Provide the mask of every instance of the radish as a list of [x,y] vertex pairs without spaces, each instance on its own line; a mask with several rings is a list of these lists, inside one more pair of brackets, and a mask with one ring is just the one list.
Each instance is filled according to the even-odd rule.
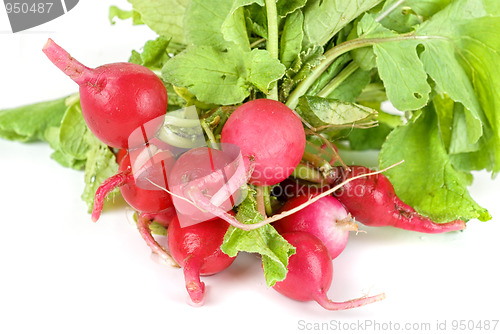
[[364,297],[343,302],[333,302],[327,296],[333,277],[333,267],[331,258],[325,245],[315,236],[306,232],[289,232],[282,235],[289,243],[296,247],[296,253],[289,258],[288,271],[286,278],[282,281],[276,283],[273,288],[280,293],[292,299],[300,301],[310,301],[314,300],[327,310],[342,310],[361,306],[385,299],[385,294],[381,294],[369,297]]
[[[212,219],[218,216],[219,211],[226,213],[238,204],[239,187],[246,183],[246,177],[241,156],[238,148],[231,145],[223,145],[224,151],[206,147],[194,148],[181,155],[174,165],[169,175],[170,190],[173,195],[173,202],[181,221],[181,225],[185,226]],[[231,152],[230,147],[237,150]]]
[[[161,79],[148,68],[135,64],[122,62],[104,65],[93,69],[84,66],[53,41],[49,39],[43,49],[49,60],[79,85],[80,99],[83,117],[92,133],[107,145],[118,148],[133,148],[142,145],[144,141],[153,137],[163,124],[165,114],[167,110],[167,91]],[[144,137],[130,138],[131,134],[140,127]]]
[[[434,222],[430,219],[419,214],[410,206],[406,204],[397,197],[393,187],[389,180],[382,174],[376,174],[367,176],[353,180],[346,184],[334,194],[337,198],[355,218],[358,221],[369,226],[391,226],[402,229],[426,233],[440,233],[461,230],[466,227],[465,221],[457,220],[451,222],[440,224]],[[362,166],[349,166],[350,170],[346,171],[341,167],[335,167],[338,177],[335,183],[339,183],[348,178],[364,174],[374,172],[367,168]]]
[[[325,244],[332,259],[336,258],[346,247],[349,235],[349,231],[357,231],[358,227],[350,215],[339,201],[332,196],[326,196],[296,213],[289,215],[273,224],[277,231],[281,234],[298,231],[308,232],[316,236]],[[282,211],[288,211],[308,201],[313,196],[301,195],[293,198],[287,201],[280,210]]]
[[193,303],[200,305],[203,303],[205,295],[205,285],[200,279],[200,275],[212,275],[225,269],[230,266],[236,257],[230,257],[221,251],[220,246],[222,245],[224,236],[230,224],[220,219],[203,222],[198,224],[185,227],[180,226],[179,220],[176,216],[170,224],[168,230],[168,247],[173,257],[181,267],[183,267],[187,291]]
[[252,185],[263,186],[274,185],[284,180],[290,175],[301,160],[305,147],[305,133],[301,122],[294,112],[281,102],[268,99],[257,99],[245,103],[238,107],[230,116],[223,127],[221,135],[221,142],[237,145],[241,150],[247,170],[252,162],[254,166],[254,170],[249,181]]

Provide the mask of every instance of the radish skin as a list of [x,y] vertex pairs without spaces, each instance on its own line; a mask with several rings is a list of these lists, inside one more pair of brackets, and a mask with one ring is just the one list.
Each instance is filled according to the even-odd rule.
[[301,121],[290,108],[278,101],[267,99],[256,99],[245,103],[238,107],[230,116],[223,127],[221,135],[221,142],[235,145],[239,147],[242,153],[247,171],[250,164],[254,163],[254,170],[248,183],[259,186],[268,186],[277,184],[290,176],[293,171],[301,160],[305,147],[305,133]]
[[[382,174],[368,175],[351,181],[335,192],[335,196],[358,221],[369,226],[391,226],[402,229],[425,233],[440,233],[463,230],[466,226],[465,222],[461,220],[455,220],[451,222],[439,224],[434,222],[430,219],[417,213],[413,208],[402,201],[396,195],[393,186],[387,178]],[[351,178],[361,175],[373,172],[372,170],[362,166],[349,166],[350,170],[346,171],[339,167],[334,167],[339,176],[335,182],[337,184]]]

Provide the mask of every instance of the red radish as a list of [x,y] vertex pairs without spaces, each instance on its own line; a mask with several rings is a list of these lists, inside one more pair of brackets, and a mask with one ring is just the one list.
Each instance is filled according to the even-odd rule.
[[305,133],[301,122],[294,112],[281,102],[268,99],[257,99],[245,103],[237,108],[230,116],[224,126],[221,135],[221,142],[237,145],[241,150],[247,169],[250,164],[254,163],[254,170],[250,179],[249,183],[259,186],[274,185],[284,180],[290,175],[301,160],[305,147]]
[[[336,258],[346,247],[349,235],[349,231],[357,231],[358,228],[355,222],[339,201],[332,196],[328,196],[322,198],[298,212],[288,216],[272,224],[280,234],[297,231],[308,232],[316,236],[325,244],[332,259]],[[287,201],[281,209],[281,211],[288,211],[308,201],[312,196],[303,195],[295,197]]]
[[306,232],[289,232],[282,235],[289,243],[296,247],[296,253],[289,258],[288,271],[286,278],[282,281],[276,283],[273,288],[280,293],[292,299],[300,301],[316,301],[323,307],[328,310],[341,310],[358,307],[385,299],[385,294],[380,294],[375,296],[367,297],[341,302],[333,302],[328,298],[327,293],[332,282],[333,274],[333,265],[326,246],[315,236]]
[[[451,222],[440,224],[434,222],[430,219],[419,214],[410,206],[406,204],[397,197],[393,187],[389,180],[382,174],[376,174],[353,180],[346,184],[334,194],[339,200],[354,217],[358,221],[369,226],[391,226],[407,230],[428,233],[440,233],[461,230],[466,227],[465,221],[457,220]],[[346,179],[359,175],[369,173],[374,171],[362,166],[350,166],[350,171],[345,171],[340,167],[335,167],[339,176],[335,183],[340,183]]]
[[183,267],[187,291],[193,303],[200,304],[204,301],[205,293],[205,285],[200,279],[200,275],[213,275],[229,267],[235,259],[222,252],[220,248],[222,244],[224,236],[230,224],[220,219],[203,222],[198,224],[185,227],[180,226],[178,218],[174,218],[170,224],[168,230],[168,247],[173,257],[180,266]]
[[[182,226],[189,225],[218,217],[216,211],[228,212],[237,204],[238,188],[245,183],[246,179],[242,162],[223,151],[206,147],[200,147],[192,149],[181,155],[174,165],[169,175],[169,183],[173,198],[174,205],[180,216]],[[199,208],[206,209],[205,203],[214,207],[203,211]]]
[[[162,125],[167,108],[167,90],[159,77],[146,67],[130,63],[116,63],[104,65],[93,69],[84,66],[53,41],[50,38],[42,50],[54,64],[80,86],[80,100],[84,119],[92,133],[107,145],[118,148],[134,148],[144,143],[144,139],[151,139]],[[130,135],[138,128],[142,128],[144,136],[129,144]]]

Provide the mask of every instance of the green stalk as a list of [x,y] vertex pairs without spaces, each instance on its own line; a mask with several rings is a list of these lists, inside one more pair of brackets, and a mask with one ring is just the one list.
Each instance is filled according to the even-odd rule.
[[263,195],[265,211],[267,215],[268,216],[272,216],[273,212],[271,201],[270,192],[271,190],[270,186],[263,186]]
[[[266,47],[272,58],[278,59],[279,55],[279,46],[277,10],[276,4],[276,0],[265,0],[267,16],[268,28],[268,35]],[[278,89],[277,82],[269,92],[267,96],[269,99],[278,100]]]
[[299,179],[311,182],[321,184],[325,181],[323,177],[319,171],[311,167],[306,164],[301,162],[296,168],[291,175],[293,177],[297,179]]
[[210,127],[205,120],[201,120],[200,122],[202,127],[206,134],[213,149],[214,148],[218,148],[217,140],[216,139]]
[[300,82],[288,98],[286,105],[293,110],[297,106],[299,98],[305,94],[311,86],[330,65],[336,58],[345,53],[355,49],[370,46],[381,43],[396,42],[407,40],[441,39],[446,39],[445,37],[439,36],[417,36],[412,33],[389,37],[373,38],[358,38],[346,41],[331,48],[324,54],[324,58],[317,67],[314,68],[307,78]]
[[358,69],[359,69],[359,65],[356,62],[352,61],[320,91],[317,95],[320,97],[326,98],[329,95],[343,82],[352,74]]

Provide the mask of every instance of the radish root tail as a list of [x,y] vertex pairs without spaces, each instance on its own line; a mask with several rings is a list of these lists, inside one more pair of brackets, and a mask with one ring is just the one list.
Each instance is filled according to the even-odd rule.
[[137,222],[137,226],[140,234],[148,246],[151,248],[152,252],[156,254],[169,265],[173,267],[180,267],[172,257],[169,252],[160,245],[158,243],[154,238],[149,227],[152,221],[150,216],[146,214],[139,214]]
[[334,302],[330,300],[327,296],[325,292],[320,292],[315,299],[322,307],[328,310],[344,310],[358,307],[373,303],[385,299],[385,293],[380,294],[373,296],[360,298],[342,302]]
[[121,186],[127,183],[130,175],[130,171],[124,171],[126,172],[121,172],[114,175],[107,179],[100,185],[95,194],[93,208],[91,218],[93,222],[97,222],[101,214],[103,208],[104,202],[108,194],[116,188]]

